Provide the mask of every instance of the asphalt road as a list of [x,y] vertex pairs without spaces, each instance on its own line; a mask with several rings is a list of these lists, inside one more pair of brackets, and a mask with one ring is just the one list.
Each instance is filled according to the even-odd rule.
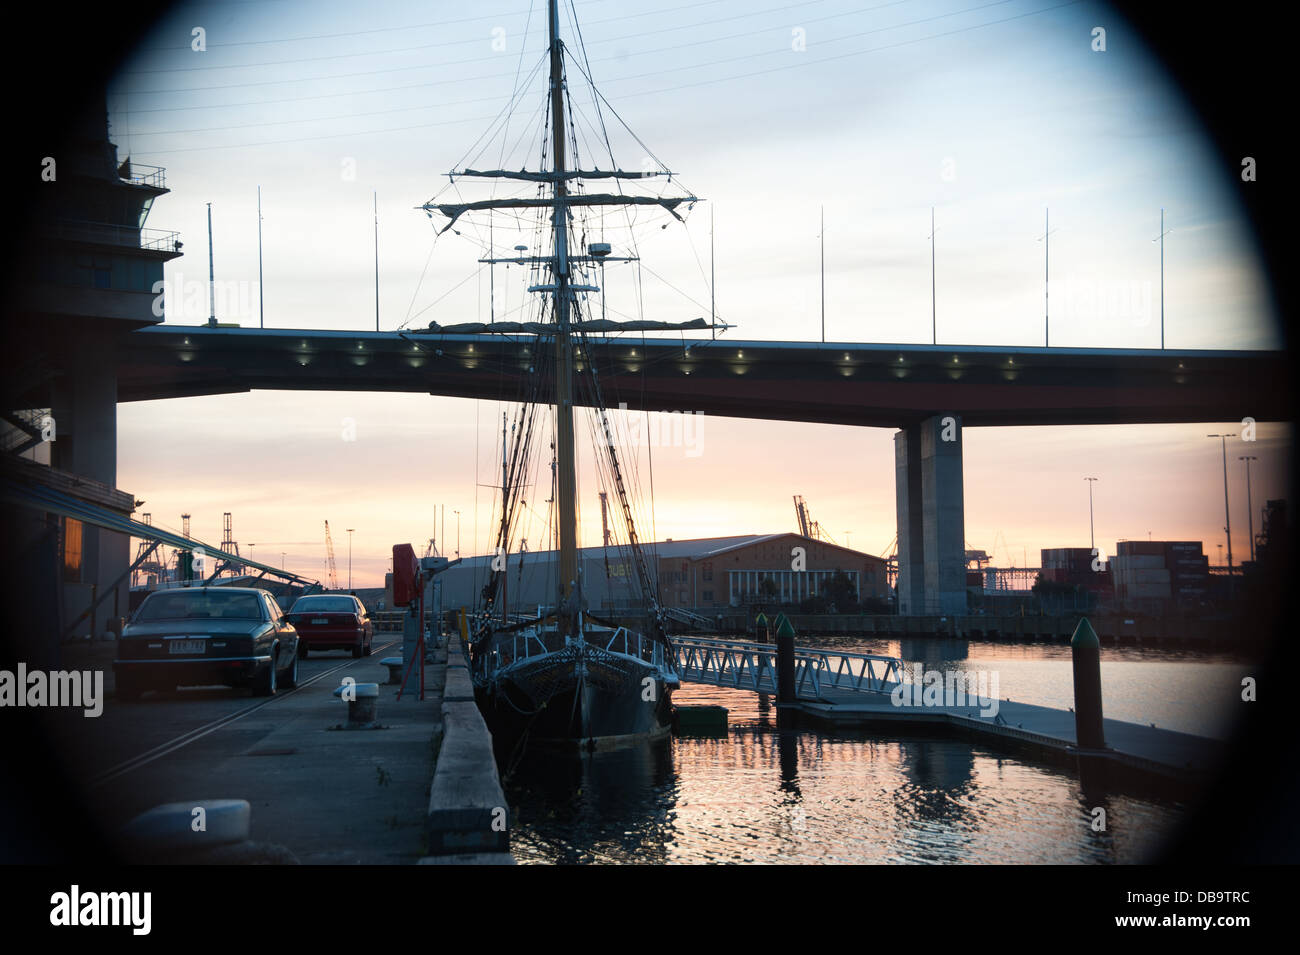
[[[395,701],[396,687],[382,686],[377,716],[383,729],[355,730],[337,728],[346,723],[346,705],[332,694],[345,677],[384,684],[388,671],[378,662],[397,648],[391,637],[379,636],[371,657],[354,660],[346,650],[317,654],[299,662],[299,687],[268,698],[253,697],[247,689],[207,687],[148,693],[140,701],[120,702],[112,695],[111,651],[95,646],[83,660],[65,659],[63,666],[104,668],[107,696],[101,716],[87,719],[78,709],[45,710],[48,739],[96,809],[99,824],[113,831],[144,810],[164,803],[239,797],[252,803],[252,840],[286,847],[304,863],[410,863],[423,855],[424,822],[440,711],[440,691],[420,703],[410,691]],[[441,688],[441,668],[427,667],[426,682]]]

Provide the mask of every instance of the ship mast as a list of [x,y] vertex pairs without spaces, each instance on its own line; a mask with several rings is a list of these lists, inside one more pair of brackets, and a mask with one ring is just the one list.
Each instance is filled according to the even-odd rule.
[[556,363],[555,407],[559,549],[560,627],[567,631],[579,599],[576,536],[576,485],[573,410],[573,369],[569,311],[570,285],[568,253],[565,119],[563,96],[563,50],[559,35],[558,0],[549,0],[550,82],[554,165],[553,196],[554,256],[553,261]]

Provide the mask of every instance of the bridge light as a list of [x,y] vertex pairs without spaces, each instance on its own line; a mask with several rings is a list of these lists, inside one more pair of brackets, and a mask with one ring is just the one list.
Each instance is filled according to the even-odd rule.
[[739,350],[738,353],[738,358],[743,359],[744,355],[743,350]]
[[850,360],[850,354],[845,352],[844,356],[844,360],[846,361]]

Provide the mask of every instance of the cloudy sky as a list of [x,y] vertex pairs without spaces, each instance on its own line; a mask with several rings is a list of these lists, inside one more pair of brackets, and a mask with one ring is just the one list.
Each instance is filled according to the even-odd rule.
[[[640,142],[610,130],[620,166],[641,169],[648,146],[703,200],[683,225],[644,233],[644,317],[679,321],[708,313],[710,213],[714,216],[717,310],[738,338],[816,340],[820,334],[819,218],[824,207],[826,339],[847,342],[929,342],[931,334],[931,208],[936,219],[934,311],[941,343],[1042,344],[1045,213],[1050,208],[1052,345],[1158,347],[1160,333],[1160,208],[1165,208],[1165,337],[1170,348],[1269,348],[1281,345],[1252,233],[1234,199],[1239,169],[1221,167],[1181,96],[1121,18],[1104,4],[1050,0],[900,0],[773,3],[582,0],[573,4],[584,41],[579,46],[567,7],[562,31]],[[374,198],[378,194],[381,328],[487,318],[487,277],[470,238],[439,239],[418,206],[439,191],[519,87],[519,121],[487,155],[514,162],[544,96],[543,74],[525,82],[543,54],[545,18],[540,0],[492,0],[484,14],[462,4],[279,2],[181,5],[149,35],[108,96],[118,155],[166,167],[170,194],[157,202],[148,226],[181,231],[187,254],[167,265],[169,324],[201,324],[207,317],[206,278],[208,202],[212,207],[216,278],[236,292],[218,305],[218,320],[258,325],[257,187],[262,189],[265,324],[275,328],[374,328]],[[118,485],[135,493],[157,522],[175,528],[189,511],[195,536],[217,542],[225,510],[245,551],[315,577],[324,573],[323,519],[330,521],[342,570],[352,526],[354,584],[380,584],[393,543],[444,537],[434,518],[445,506],[447,547],[470,553],[485,547],[496,461],[500,407],[428,396],[263,392],[120,406]],[[1097,540],[1105,554],[1122,538],[1204,539],[1213,562],[1223,530],[1222,456],[1207,433],[1241,428],[1224,421],[1207,425],[969,430],[966,435],[966,538],[1001,564],[1035,564],[1038,547],[1088,544],[1087,476],[1095,476]],[[655,532],[673,538],[792,530],[795,492],[839,542],[880,554],[895,534],[891,431],[711,418],[695,422],[690,440],[654,449]],[[1289,438],[1280,427],[1261,427],[1254,445],[1229,441],[1234,558],[1247,551],[1244,453],[1254,454],[1254,502],[1281,496]],[[597,486],[583,479],[584,543],[599,542]],[[509,310],[524,293],[499,269],[498,303]],[[634,302],[610,270],[610,306]],[[594,117],[590,94],[573,78],[575,107]],[[355,441],[342,440],[341,419],[356,421]]]

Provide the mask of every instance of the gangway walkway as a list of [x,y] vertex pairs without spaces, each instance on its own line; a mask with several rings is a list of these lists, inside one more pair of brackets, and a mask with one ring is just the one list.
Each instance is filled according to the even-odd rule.
[[[801,716],[825,726],[848,729],[878,728],[936,730],[995,742],[1073,763],[1079,755],[1073,711],[1009,700],[948,700],[938,705],[914,701],[911,691],[900,694],[901,702],[896,702],[893,692],[904,680],[904,662],[897,658],[795,647],[795,706]],[[1102,723],[1108,749],[1097,755],[1114,768],[1147,779],[1206,782],[1225,756],[1226,746],[1223,740],[1106,718]],[[695,683],[776,695],[778,691],[775,644],[687,637],[674,637],[674,663],[682,683]]]
[[[682,681],[772,693],[777,693],[776,648],[775,644],[687,637],[674,637],[676,671]],[[797,696],[819,699],[829,690],[842,690],[854,692],[889,693],[902,679],[902,660],[890,657],[795,647],[795,683]]]

